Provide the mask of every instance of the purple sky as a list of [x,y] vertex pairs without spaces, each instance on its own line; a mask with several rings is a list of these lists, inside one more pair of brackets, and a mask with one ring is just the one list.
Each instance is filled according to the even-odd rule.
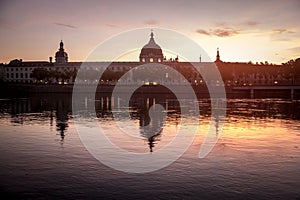
[[[112,36],[131,29],[147,27],[155,29],[155,27],[171,29],[183,33],[195,41],[214,59],[217,46],[221,52],[221,59],[225,61],[267,61],[275,63],[285,62],[300,56],[300,11],[300,0],[255,0],[249,1],[233,0],[229,1],[175,0],[170,1],[156,0],[149,1],[139,0],[125,1],[127,0],[95,1],[67,0],[54,1],[28,0],[9,0],[0,2],[0,46],[0,62],[6,63],[15,58],[21,58],[25,60],[48,60],[49,55],[53,57],[58,48],[59,43],[62,38],[71,61],[83,61],[95,46]],[[127,58],[134,61],[138,60],[138,52]]]

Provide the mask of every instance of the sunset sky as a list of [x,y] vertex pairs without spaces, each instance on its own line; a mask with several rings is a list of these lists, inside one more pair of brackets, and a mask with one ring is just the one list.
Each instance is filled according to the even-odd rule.
[[[268,61],[274,63],[280,63],[300,57],[300,0],[253,0],[249,1],[233,0],[221,1],[211,0],[207,1],[199,0],[175,0],[171,1],[155,0],[130,0],[92,1],[70,0],[51,1],[29,0],[9,0],[0,2],[0,62],[8,63],[11,59],[20,58],[26,61],[39,60],[48,60],[49,55],[53,57],[59,46],[59,42],[62,38],[69,56],[69,61],[83,61],[97,45],[112,36],[131,29],[149,27],[149,33],[151,28],[165,28],[183,33],[198,43],[208,54],[211,58],[215,58],[217,46],[220,48],[221,57],[222,61],[255,62]],[[139,52],[135,53],[130,60],[137,61]],[[148,43],[149,35],[145,37],[145,43]],[[196,56],[194,61],[199,61]]]

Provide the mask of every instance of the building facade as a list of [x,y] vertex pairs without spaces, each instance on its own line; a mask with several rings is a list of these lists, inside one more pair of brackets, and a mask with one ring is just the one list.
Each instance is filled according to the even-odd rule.
[[[96,77],[93,70],[98,70],[108,63],[102,62],[93,62],[85,63],[82,67],[82,62],[69,62],[68,54],[65,50],[63,40],[59,44],[59,48],[55,55],[55,63],[50,56],[49,61],[43,61],[25,62],[21,59],[16,59],[7,64],[0,65],[0,78],[1,82],[30,84],[31,83],[56,84],[72,84],[80,67],[86,73],[81,73],[81,77],[77,77],[77,81],[85,83],[99,81],[100,84],[115,84],[120,77],[131,69],[144,63],[162,63],[171,67],[178,71],[192,84],[200,85],[203,84],[213,84],[217,85],[222,82],[227,86],[276,85],[281,85],[300,84],[300,78],[297,74],[293,66],[276,65],[265,63],[256,64],[250,63],[241,63],[223,62],[220,57],[219,48],[218,48],[215,62],[201,62],[180,62],[177,58],[173,60],[167,60],[164,56],[161,47],[155,42],[153,32],[151,32],[149,41],[141,50],[139,57],[139,62],[115,62],[109,63],[109,67],[106,72],[106,76],[100,77]],[[223,80],[208,80],[204,81],[201,76],[193,66],[210,68],[212,65],[216,65],[220,72]],[[150,80],[140,80],[131,76],[124,84],[133,84],[141,81],[146,83]],[[169,84],[180,84],[181,80],[176,81]]]

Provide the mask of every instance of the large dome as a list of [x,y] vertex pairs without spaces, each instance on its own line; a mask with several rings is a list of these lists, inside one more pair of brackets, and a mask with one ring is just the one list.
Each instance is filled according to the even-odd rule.
[[154,36],[153,32],[151,32],[151,37],[148,43],[149,44],[144,45],[144,46],[141,51],[140,56],[140,62],[162,62],[163,60],[163,55],[161,47],[155,43]]
[[58,51],[57,51],[55,55],[55,57],[68,57],[68,54],[66,52]]

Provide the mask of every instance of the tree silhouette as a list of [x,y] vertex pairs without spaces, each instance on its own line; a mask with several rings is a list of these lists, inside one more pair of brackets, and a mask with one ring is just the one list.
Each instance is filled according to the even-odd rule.
[[36,82],[45,81],[45,79],[49,77],[49,71],[45,68],[35,68],[32,72],[30,76],[30,77],[35,79],[38,81]]

